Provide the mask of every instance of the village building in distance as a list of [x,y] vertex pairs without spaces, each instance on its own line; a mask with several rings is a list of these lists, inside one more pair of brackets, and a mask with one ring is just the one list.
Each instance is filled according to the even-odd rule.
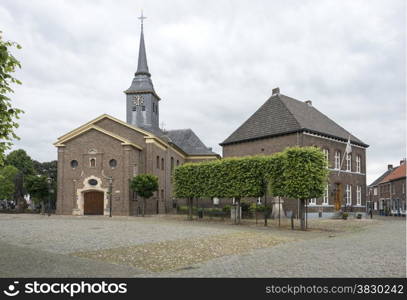
[[386,171],[382,175],[369,185],[368,190],[368,201],[370,202],[370,206],[374,213],[382,215],[406,216],[406,159],[402,159],[398,167],[393,167],[393,165],[389,164]]
[[147,63],[143,29],[142,23],[141,30],[138,65],[135,75],[130,87],[125,91],[126,99],[126,122],[105,114],[60,137],[55,144],[58,150],[58,184],[56,213],[80,215],[88,214],[97,215],[108,215],[110,210],[109,201],[110,180],[112,185],[112,215],[139,215],[142,206],[140,197],[131,191],[129,185],[131,178],[139,174],[147,173],[155,175],[159,178],[159,189],[152,198],[147,201],[146,214],[166,213],[174,208],[172,193],[171,175],[175,167],[187,162],[194,162],[217,159],[221,157],[207,147],[191,129],[163,130],[159,128],[159,104],[161,100],[154,89]]
[[[366,213],[366,149],[368,145],[356,137],[315,108],[311,101],[300,101],[281,94],[279,88],[274,88],[271,96],[264,104],[227,138],[220,144],[223,148],[223,158],[253,155],[268,155],[282,151],[287,147],[298,146],[317,146],[324,152],[329,164],[329,182],[322,198],[309,200],[308,207],[308,217],[315,217],[322,212],[324,218],[332,216],[341,211]],[[298,216],[299,202],[292,199],[283,203],[283,208],[286,212],[290,211]],[[349,138],[351,143],[352,152],[346,156],[345,149]]]

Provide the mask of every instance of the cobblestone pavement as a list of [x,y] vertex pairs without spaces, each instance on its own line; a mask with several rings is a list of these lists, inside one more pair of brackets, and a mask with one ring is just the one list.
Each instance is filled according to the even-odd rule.
[[[214,223],[190,222],[153,217],[140,218],[128,217],[115,217],[111,219],[103,217],[43,216],[39,215],[10,215],[0,214],[0,277],[13,276],[52,276],[61,277],[65,276],[146,277],[154,276],[161,277],[348,277],[406,277],[406,226],[405,219],[383,219],[364,228],[345,232],[334,232],[278,230],[274,227],[259,227],[237,226]],[[238,232],[251,232],[249,231],[263,232],[278,237],[288,237],[291,241],[268,248],[256,249],[244,254],[224,256],[169,272],[150,272],[137,268],[70,256],[71,252],[104,249],[189,238],[207,237]]]

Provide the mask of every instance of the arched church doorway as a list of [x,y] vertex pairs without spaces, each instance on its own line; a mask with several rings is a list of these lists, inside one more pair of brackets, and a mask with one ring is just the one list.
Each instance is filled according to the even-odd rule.
[[104,211],[104,194],[103,192],[95,191],[89,191],[91,192],[86,192],[84,195],[84,214],[87,215],[103,215]]

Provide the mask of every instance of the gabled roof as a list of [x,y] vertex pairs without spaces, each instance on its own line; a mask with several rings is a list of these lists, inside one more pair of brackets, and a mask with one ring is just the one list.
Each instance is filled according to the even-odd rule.
[[191,155],[219,155],[214,153],[210,148],[206,147],[196,134],[190,129],[180,129],[178,130],[170,130],[165,132],[163,137],[169,137],[170,141],[179,147],[185,152]]
[[388,182],[406,177],[406,163],[403,163],[398,167],[394,169],[387,175],[382,179],[380,183],[383,183]]
[[394,169],[389,169],[387,170],[380,176],[374,181],[368,186],[370,187],[376,186],[381,183],[384,178],[391,173]]
[[95,130],[109,136],[114,138],[122,142],[122,145],[130,145],[140,150],[144,149],[140,146],[124,138],[104,129],[92,124],[90,124],[78,131],[77,131],[73,134],[69,135],[64,138],[58,140],[54,145],[58,147],[64,146],[64,142],[65,143],[74,138],[91,130]]
[[297,132],[307,131],[347,141],[349,136],[352,143],[365,147],[369,146],[363,142],[311,105],[306,103],[278,93],[272,96],[251,116],[234,132],[224,141],[219,145],[224,145],[268,137],[287,134]]

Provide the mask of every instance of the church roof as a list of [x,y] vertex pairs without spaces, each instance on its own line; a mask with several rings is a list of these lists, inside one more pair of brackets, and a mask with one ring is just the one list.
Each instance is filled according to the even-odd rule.
[[183,150],[186,153],[190,155],[219,155],[214,153],[211,148],[206,147],[196,134],[190,129],[179,129],[177,130],[169,130],[164,133],[164,137],[168,137],[172,143],[173,143]]
[[310,103],[306,103],[278,93],[273,95],[251,116],[235,131],[219,145],[224,145],[257,139],[305,131],[347,141],[349,136],[352,143],[365,147],[369,147],[359,139],[350,133],[331,119],[319,111]]
[[139,47],[138,64],[134,79],[132,81],[131,86],[124,93],[143,93],[148,92],[153,93],[160,101],[160,97],[156,93],[151,79],[151,75],[148,68],[146,52],[145,45],[143,29],[143,25],[142,24],[141,29],[140,42]]

